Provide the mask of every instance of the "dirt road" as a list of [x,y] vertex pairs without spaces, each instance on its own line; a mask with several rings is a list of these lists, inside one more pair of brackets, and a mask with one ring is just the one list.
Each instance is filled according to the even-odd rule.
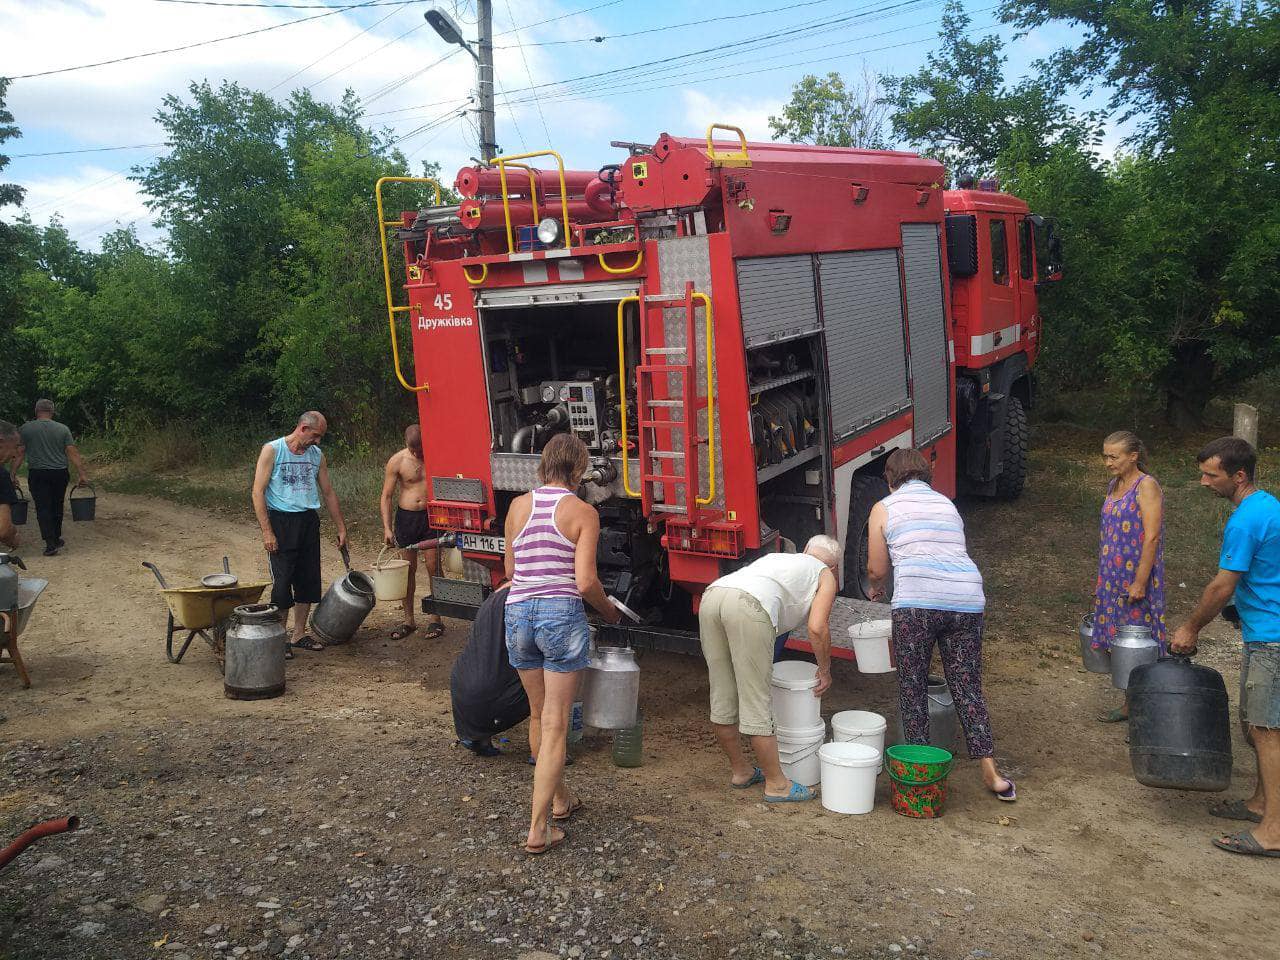
[[[814,805],[780,810],[732,790],[704,725],[705,675],[695,660],[652,654],[642,657],[646,762],[635,771],[613,768],[604,737],[585,743],[570,773],[587,801],[565,848],[537,860],[518,854],[530,781],[523,730],[516,730],[501,759],[480,761],[452,747],[447,670],[466,634],[456,623],[440,641],[386,641],[394,610],[378,609],[355,643],[291,662],[286,696],[259,704],[225,700],[213,657],[198,641],[181,665],[166,664],[162,650],[163,605],[144,558],[181,583],[218,569],[224,552],[243,579],[266,570],[255,528],[156,500],[111,495],[101,499],[96,523],[69,525],[67,552],[49,560],[33,554],[30,573],[53,581],[22,643],[35,686],[24,692],[10,667],[1,672],[0,836],[14,835],[35,820],[75,811],[85,819],[82,832],[42,842],[0,875],[0,955],[11,958],[258,957],[808,957],[1055,958],[1059,957],[1272,958],[1279,935],[1280,863],[1219,854],[1207,842],[1224,825],[1205,813],[1210,797],[1142,788],[1130,776],[1122,729],[1092,720],[1116,696],[1107,683],[1049,648],[1072,645],[1069,625],[1059,637],[989,643],[987,685],[1001,764],[1019,780],[1020,802],[998,805],[982,790],[975,763],[956,764],[945,818],[913,822],[891,812],[883,777],[872,815],[841,818]],[[893,677],[862,676],[842,664],[822,712],[858,707],[895,715]],[[1235,683],[1238,642],[1223,627],[1201,657]],[[1252,761],[1240,750],[1234,793],[1251,784]],[[326,550],[328,577],[341,567],[334,550]]]

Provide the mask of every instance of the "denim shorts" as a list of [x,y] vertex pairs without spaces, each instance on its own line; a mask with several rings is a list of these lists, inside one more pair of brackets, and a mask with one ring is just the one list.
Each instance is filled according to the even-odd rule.
[[1251,726],[1270,729],[1280,729],[1280,643],[1245,643],[1241,672],[1240,716],[1243,722]]
[[505,637],[510,663],[517,670],[542,669],[553,672],[567,673],[586,669],[590,662],[588,656],[590,633],[582,599],[552,598],[535,598],[507,605],[505,609]]

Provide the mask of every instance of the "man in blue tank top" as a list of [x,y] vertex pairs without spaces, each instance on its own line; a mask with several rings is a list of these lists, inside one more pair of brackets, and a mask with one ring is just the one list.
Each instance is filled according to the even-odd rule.
[[288,628],[288,610],[294,610],[290,647],[319,651],[325,644],[306,633],[310,606],[321,599],[320,527],[319,510],[322,496],[337,530],[338,547],[347,545],[346,527],[336,494],[330,482],[326,460],[318,445],[328,429],[326,420],[318,411],[303,413],[292,433],[264,445],[258,458],[252,492],[253,504],[269,559],[273,582],[271,601],[278,608]]
[[1208,444],[1198,456],[1202,484],[1236,507],[1224,530],[1218,572],[1183,625],[1174,634],[1169,646],[1177,653],[1194,650],[1199,632],[1234,599],[1243,635],[1244,653],[1241,670],[1240,716],[1246,737],[1257,754],[1258,780],[1253,797],[1220,802],[1209,810],[1214,816],[1254,823],[1258,826],[1213,840],[1215,846],[1230,852],[1280,858],[1280,501],[1254,485],[1256,454],[1251,444],[1237,437],[1223,437]]

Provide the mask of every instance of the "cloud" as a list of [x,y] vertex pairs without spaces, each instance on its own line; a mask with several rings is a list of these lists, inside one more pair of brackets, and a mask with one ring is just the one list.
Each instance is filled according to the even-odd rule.
[[686,89],[681,94],[684,111],[683,121],[687,128],[701,132],[712,122],[727,124],[741,128],[750,141],[767,141],[772,139],[767,118],[781,113],[785,101],[778,99],[715,97],[698,90]]
[[102,235],[122,226],[133,224],[140,238],[146,241],[158,239],[158,233],[151,225],[152,217],[136,184],[117,171],[96,165],[82,164],[70,172],[36,180],[27,185],[27,193],[23,209],[36,224],[44,224],[56,217],[60,219],[71,237],[84,247],[95,247]]

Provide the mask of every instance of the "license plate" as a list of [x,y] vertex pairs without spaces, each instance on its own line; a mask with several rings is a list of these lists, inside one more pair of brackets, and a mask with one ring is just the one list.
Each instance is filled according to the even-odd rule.
[[499,554],[505,554],[505,537],[473,534],[463,534],[461,538],[461,548],[465,551],[472,551]]

